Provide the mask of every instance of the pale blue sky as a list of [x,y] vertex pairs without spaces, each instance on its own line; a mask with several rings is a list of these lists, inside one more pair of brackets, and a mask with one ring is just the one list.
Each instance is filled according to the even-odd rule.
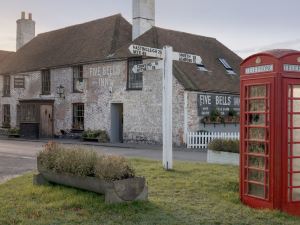
[[[291,48],[300,50],[300,30],[299,26],[300,16],[299,12],[300,4],[300,0],[225,0],[156,0],[156,26],[193,33],[206,36],[214,37],[243,57],[255,52],[271,48]],[[5,50],[15,50],[15,40],[16,26],[15,21],[20,18],[21,11],[32,12],[36,25],[36,34],[108,16],[113,14],[120,13],[131,23],[131,0],[21,0],[0,0],[0,49]]]

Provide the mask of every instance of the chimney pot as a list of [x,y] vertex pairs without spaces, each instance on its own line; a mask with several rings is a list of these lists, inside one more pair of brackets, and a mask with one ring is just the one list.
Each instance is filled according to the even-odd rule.
[[25,12],[23,10],[21,13],[21,19],[25,19]]
[[29,18],[28,16],[29,20],[32,20],[32,13],[29,13]]

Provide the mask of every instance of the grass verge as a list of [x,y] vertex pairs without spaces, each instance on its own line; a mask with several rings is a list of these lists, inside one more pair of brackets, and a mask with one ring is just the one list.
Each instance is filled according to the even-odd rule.
[[176,162],[174,171],[168,172],[163,171],[160,162],[137,159],[130,160],[139,175],[145,176],[148,182],[149,190],[149,202],[140,202],[117,205],[104,205],[104,196],[56,185],[46,186],[32,186],[32,173],[16,178],[0,186],[0,225],[22,224],[27,225],[41,225],[45,224],[58,225],[74,225],[78,224],[91,225],[104,225],[121,224],[132,225],[136,224],[151,225],[181,225],[186,224],[190,225],[199,224],[208,225],[212,224],[237,225],[280,225],[300,224],[300,218],[292,217],[278,211],[262,210],[255,210],[240,204],[238,193],[238,168],[233,166],[226,166],[196,163],[190,163]]

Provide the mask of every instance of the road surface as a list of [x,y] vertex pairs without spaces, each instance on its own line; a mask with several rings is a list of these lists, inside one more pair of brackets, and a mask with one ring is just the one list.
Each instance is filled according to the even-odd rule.
[[[11,178],[25,173],[31,171],[36,170],[36,156],[38,152],[42,150],[44,142],[23,141],[7,140],[0,140],[0,183],[5,181]],[[100,153],[104,153],[121,155],[127,157],[134,157],[150,159],[157,160],[161,160],[162,154],[162,150],[148,148],[146,149],[132,148],[116,147],[90,146],[82,145],[82,147],[92,149]],[[174,160],[186,161],[201,162],[206,162],[206,152],[196,152],[174,151]],[[79,142],[74,143],[79,146],[80,142]]]

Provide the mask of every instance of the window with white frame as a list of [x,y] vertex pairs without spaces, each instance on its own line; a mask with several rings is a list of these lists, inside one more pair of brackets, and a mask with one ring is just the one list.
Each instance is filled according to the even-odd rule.
[[83,84],[83,66],[81,65],[77,66],[74,66],[73,69],[73,92],[78,93],[83,93],[82,88],[80,88]]

